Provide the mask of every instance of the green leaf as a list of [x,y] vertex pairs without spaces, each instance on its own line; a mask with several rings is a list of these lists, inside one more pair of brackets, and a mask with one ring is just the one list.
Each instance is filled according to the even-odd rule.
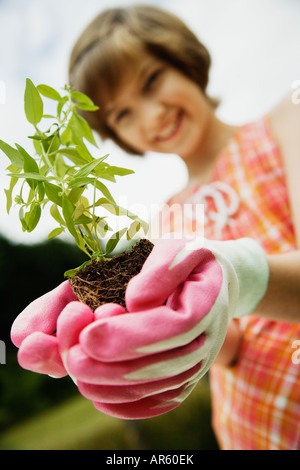
[[38,156],[42,156],[43,154],[43,147],[41,141],[39,141],[35,139],[33,139],[33,143],[35,151]]
[[19,218],[21,222],[22,226],[22,230],[24,231],[28,231],[28,226],[26,220],[25,221],[24,207],[22,206],[19,210]]
[[75,106],[80,109],[88,111],[95,111],[99,109],[99,107],[95,105],[90,105],[82,103],[76,103]]
[[96,187],[105,197],[110,202],[114,204],[116,204],[116,203],[113,197],[108,189],[103,183],[98,180],[96,182]]
[[112,202],[105,198],[100,198],[100,199],[96,201],[96,206],[101,206],[105,209],[112,214],[116,216],[126,216],[134,220],[139,219],[136,215],[127,210],[127,209],[123,208],[117,204]]
[[143,230],[145,235],[146,235],[149,229],[149,224],[145,221],[138,217],[137,216],[133,217],[133,214],[130,218],[134,220],[140,224]]
[[[80,109],[92,111],[98,109],[88,96],[75,91],[66,85],[64,89],[66,97],[48,85],[40,84],[36,88],[31,80],[27,78],[24,96],[24,106],[26,117],[35,127],[35,135],[30,136],[36,151],[34,158],[19,144],[14,148],[0,140],[0,148],[9,158],[11,164],[8,169],[11,177],[9,188],[5,190],[7,201],[7,212],[11,208],[13,200],[13,190],[18,181],[23,177],[28,184],[30,191],[21,191],[14,201],[21,206],[19,215],[24,231],[32,231],[38,224],[42,211],[49,202],[51,216],[58,222],[59,226],[50,232],[48,238],[50,239],[60,234],[66,229],[74,238],[78,247],[90,257],[104,257],[99,242],[100,235],[106,238],[109,229],[111,235],[113,231],[108,225],[104,217],[97,217],[94,210],[95,206],[101,206],[116,216],[126,216],[132,219],[130,226],[116,232],[107,242],[107,252],[111,253],[124,235],[131,239],[143,223],[136,215],[117,205],[107,186],[100,181],[106,180],[115,181],[117,176],[122,176],[134,173],[131,169],[108,165],[104,161],[107,156],[95,159],[88,143],[98,148],[93,132],[88,123],[79,113]],[[47,128],[43,132],[37,125],[43,117],[43,97],[57,101],[57,116],[46,115],[49,119]],[[93,196],[82,195],[90,186],[94,186]]]
[[99,221],[97,221],[97,231],[100,235],[103,239],[108,231],[112,231],[112,230],[111,226],[110,228],[105,219],[105,218],[99,218]]
[[27,229],[28,232],[32,232],[34,230],[38,223],[40,219],[41,215],[41,208],[39,204],[37,204],[34,202],[31,206],[30,210],[29,212],[25,214],[25,218],[27,225],[28,228]]
[[68,187],[71,189],[88,185],[89,184],[94,184],[95,178],[84,177],[81,177],[77,178],[72,178],[68,184]]
[[64,273],[64,277],[69,278],[70,278],[74,277],[77,272],[79,268],[74,268],[69,270],[68,270]]
[[120,167],[114,166],[110,166],[105,169],[105,173],[106,173],[109,175],[115,176],[116,175],[121,176],[125,176],[131,174],[132,174],[136,173],[132,170]]
[[84,103],[88,105],[94,105],[94,104],[90,97],[89,97],[85,94],[81,92],[76,91],[72,91],[71,94],[72,99],[73,99],[79,102]]
[[68,229],[70,233],[74,238],[77,244],[79,244],[79,241],[78,234],[75,227],[73,218],[73,214],[75,209],[75,206],[71,203],[67,197],[63,196],[62,203],[62,210],[65,221]]
[[64,228],[63,227],[59,227],[57,228],[56,228],[49,233],[48,238],[49,240],[61,234],[64,230]]
[[75,220],[79,218],[83,213],[85,211],[85,207],[81,204],[79,204],[76,208],[74,212],[73,213],[73,219]]
[[60,140],[57,133],[56,131],[54,135],[50,135],[48,139],[46,139],[50,141],[49,142],[48,152],[55,152],[59,149],[60,145]]
[[118,205],[116,204],[104,197],[102,197],[95,202],[95,207],[99,207],[100,206],[107,210],[109,212],[114,215],[120,215]]
[[127,230],[127,226],[119,231],[113,234],[108,241],[105,248],[105,255],[107,255],[111,253],[117,245],[121,238],[126,232]]
[[95,169],[95,174],[99,177],[109,180],[109,181],[116,182],[115,176],[125,176],[130,174],[134,174],[134,171],[132,170],[120,167],[107,165],[103,166],[99,165],[99,167]]
[[68,195],[68,198],[73,205],[75,205],[79,200],[81,196],[85,189],[85,187],[78,187],[80,188],[75,188],[70,191]]
[[41,94],[46,97],[57,101],[61,100],[61,97],[59,93],[53,88],[47,85],[41,84],[36,87],[40,94]]
[[38,135],[31,135],[33,136],[28,136],[29,139],[40,141],[43,140],[43,137]]
[[[87,162],[90,162],[94,160],[93,156],[90,153],[87,148],[82,141],[81,145],[76,145],[76,148],[81,157]],[[105,158],[104,156],[103,158]]]
[[59,119],[61,116],[62,110],[65,104],[68,102],[69,98],[68,96],[64,96],[64,98],[63,96],[59,102],[58,101],[57,110],[57,115]]
[[74,173],[73,177],[76,178],[88,176],[94,169],[100,165],[102,161],[107,157],[105,155],[104,157],[97,159],[93,160],[93,161],[82,166],[79,170]]
[[56,204],[53,204],[50,209],[50,213],[53,218],[61,225],[66,226],[66,224],[60,213]]
[[61,154],[65,156],[70,160],[76,165],[80,165],[79,166],[86,163],[91,160],[89,160],[85,159],[82,155],[81,156],[75,148],[66,148],[64,149],[60,149],[56,152],[59,154]]
[[112,214],[116,216],[126,216],[131,219],[135,221],[141,225],[143,229],[145,234],[146,234],[149,228],[149,224],[145,221],[143,220],[135,214],[128,210],[105,198],[100,198],[100,199],[96,201],[95,205],[97,206],[101,206],[105,209]]
[[69,122],[69,126],[71,130],[72,134],[73,141],[77,144],[80,145],[82,144],[82,139],[85,138],[85,139],[96,147],[98,147],[93,135],[92,131],[86,120],[80,116],[75,113],[74,112]]
[[10,165],[5,169],[7,170],[13,172],[11,173],[19,174],[21,171],[21,169],[14,167],[12,164]]
[[28,121],[35,126],[39,123],[42,117],[43,113],[43,102],[41,98],[37,89],[28,77],[26,80],[26,85],[24,97],[24,104],[25,114]]
[[15,186],[18,181],[18,178],[14,177],[13,176],[10,180],[10,185],[8,190],[4,189],[4,193],[5,191],[7,201],[6,208],[7,213],[9,213],[10,210],[12,205],[12,193]]
[[34,158],[30,156],[24,148],[17,144],[15,144],[20,154],[23,156],[24,160],[24,172],[28,172],[39,173],[39,169],[37,163]]
[[96,250],[97,252],[97,243],[90,230],[87,224],[85,224],[84,227],[84,231],[83,238],[84,236],[84,241],[81,239],[83,242],[85,247],[88,247],[91,252],[94,253]]
[[86,95],[82,93],[77,91],[73,91],[71,94],[72,99],[77,101],[73,104],[75,104],[75,106],[83,110],[94,111],[98,110],[100,108],[99,107],[95,105],[91,99]]
[[44,183],[39,181],[38,181],[37,185],[38,193],[38,201],[41,202],[44,200],[45,194],[45,190]]
[[101,178],[112,182],[116,182],[115,176],[107,170],[107,165],[106,167],[98,168],[96,176]]
[[128,230],[126,235],[127,239],[127,240],[131,240],[139,231],[141,227],[141,225],[139,221],[137,220],[135,220],[130,226]]
[[75,224],[78,225],[88,225],[92,223],[93,221],[93,219],[89,217],[85,216],[87,215],[82,214],[75,220]]
[[48,199],[53,202],[57,205],[61,207],[62,207],[62,189],[58,186],[48,182],[45,182],[44,184],[45,188],[45,192]]
[[55,163],[55,170],[56,174],[59,179],[63,179],[65,175],[69,168],[69,166],[65,164],[63,157],[61,154],[57,154],[56,156]]
[[24,173],[11,173],[7,175],[11,177],[23,178],[31,180],[42,181],[48,181],[49,178],[38,173],[33,173],[28,172]]
[[4,141],[0,140],[0,148],[6,155],[10,160],[13,166],[17,168],[21,169],[23,168],[24,160],[23,156],[17,150],[6,143]]
[[60,138],[63,145],[71,145],[72,141],[72,136],[71,131],[68,127],[67,126],[61,134]]
[[29,205],[33,200],[35,195],[35,191],[31,189],[30,189],[27,200],[27,205]]
[[88,260],[83,263],[83,264],[76,268],[72,269],[69,270],[64,273],[64,276],[70,278],[74,277],[78,270],[84,269],[87,265],[91,263],[91,260]]
[[24,201],[22,197],[20,196],[22,195],[17,195],[14,200],[15,200],[15,201],[17,205],[21,205],[24,204]]

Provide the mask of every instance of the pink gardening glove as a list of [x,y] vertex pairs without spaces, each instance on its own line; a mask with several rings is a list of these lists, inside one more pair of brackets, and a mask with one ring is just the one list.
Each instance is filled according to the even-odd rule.
[[59,353],[58,342],[55,335],[57,319],[62,310],[68,303],[77,299],[68,281],[65,281],[57,287],[29,304],[15,320],[12,326],[11,333],[12,342],[19,348],[18,355],[18,361],[23,368],[36,372],[50,375],[58,378],[67,375]]
[[69,303],[59,317],[57,324],[57,336],[61,355],[66,368],[81,392],[86,398],[91,399],[98,410],[113,416],[126,419],[142,419],[159,415],[175,408],[185,399],[210,366],[220,350],[237,301],[236,278],[229,275],[233,290],[228,289],[228,276],[225,283],[221,264],[208,249],[190,251],[185,258],[170,270],[170,265],[185,246],[186,240],[161,240],[154,248],[143,267],[141,273],[131,280],[126,291],[127,312],[119,305],[107,304],[96,309],[94,320],[79,333],[75,319],[83,314],[80,304]]
[[[20,347],[19,361],[22,366],[31,370],[57,376],[70,375],[83,395],[92,401],[97,409],[113,416],[126,419],[138,419],[156,416],[171,410],[180,404],[188,395],[216,358],[224,340],[229,322],[233,317],[240,301],[243,315],[253,308],[253,293],[258,292],[260,296],[265,287],[259,274],[262,264],[257,263],[257,246],[247,242],[220,242],[222,250],[228,253],[225,257],[220,251],[220,245],[203,248],[203,244],[187,244],[186,240],[162,240],[157,243],[143,267],[141,273],[131,280],[126,291],[126,309],[116,304],[105,304],[94,311],[78,301],[67,282],[34,302],[17,318],[12,329],[12,341]],[[249,295],[244,295],[250,284],[253,288]],[[249,283],[249,272],[255,280],[254,284]],[[239,284],[239,275],[243,281]]]
[[125,419],[142,419],[157,416],[175,408],[186,398],[217,357],[225,338],[228,325],[234,316],[241,316],[251,313],[264,294],[268,279],[268,266],[264,252],[254,240],[246,239],[224,242],[217,242],[205,240],[173,240],[165,239],[158,242],[147,259],[140,273],[129,282],[126,292],[126,311],[119,305],[107,304],[96,309],[93,321],[88,324],[90,314],[86,311],[86,327],[78,334],[79,330],[74,322],[74,310],[78,308],[78,316],[83,312],[73,303],[68,304],[57,320],[57,334],[60,351],[66,368],[83,395],[93,401],[95,407],[106,414]]

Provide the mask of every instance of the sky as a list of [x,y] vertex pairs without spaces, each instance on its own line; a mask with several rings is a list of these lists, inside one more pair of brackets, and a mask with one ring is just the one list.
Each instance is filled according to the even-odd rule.
[[[294,86],[300,88],[300,2],[295,0],[180,0],[142,1],[137,3],[157,5],[179,15],[210,50],[212,58],[212,66],[208,91],[213,96],[218,96],[222,101],[217,113],[219,117],[230,124],[239,125],[259,117],[270,110],[285,95],[292,92]],[[104,0],[0,0],[0,138],[12,145],[17,142],[27,148],[30,144],[26,136],[32,134],[32,129],[27,125],[24,114],[23,99],[26,77],[30,78],[35,84],[45,83],[56,88],[63,87],[67,80],[68,58],[75,40],[87,24],[102,10],[114,6],[125,6],[137,2]],[[98,142],[103,155],[110,153],[108,163],[133,169],[136,174],[120,178],[117,184],[109,187],[118,201],[132,210],[141,206],[146,208],[142,215],[150,219],[154,211],[174,193],[183,188],[187,181],[186,168],[177,155],[148,154],[143,158],[130,156],[121,151],[111,142]],[[9,162],[0,150],[0,233],[16,243],[34,243],[45,239],[54,226],[49,216],[44,216],[38,228],[30,234],[22,232],[16,208],[12,209],[10,216],[6,215],[6,201],[3,189],[8,187],[9,181],[5,170]]]

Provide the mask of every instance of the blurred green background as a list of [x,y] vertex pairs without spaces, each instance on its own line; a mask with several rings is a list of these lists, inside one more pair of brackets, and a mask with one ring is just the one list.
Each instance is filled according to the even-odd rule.
[[69,378],[57,379],[23,370],[17,363],[17,348],[11,343],[9,334],[12,323],[15,318],[29,302],[53,288],[64,280],[63,272],[82,263],[85,258],[77,248],[65,242],[55,240],[31,246],[13,244],[0,236],[0,296],[1,300],[0,339],[6,343],[6,364],[0,365],[0,450],[71,449],[119,450],[162,449],[218,449],[211,427],[211,409],[208,379],[204,378],[186,401],[180,407],[165,415],[148,420],[128,421],[115,419],[101,413],[94,408],[92,403],[81,396]]

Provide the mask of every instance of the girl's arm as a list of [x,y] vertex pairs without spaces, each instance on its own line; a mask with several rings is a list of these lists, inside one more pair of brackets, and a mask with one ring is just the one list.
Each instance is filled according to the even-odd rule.
[[276,321],[291,322],[300,322],[300,252],[299,250],[283,254],[268,256],[268,260],[270,272],[269,282],[266,294],[256,309],[253,313],[254,315]]
[[276,139],[282,154],[283,161],[292,215],[298,249],[300,249],[300,186],[299,182],[300,178],[300,103],[293,102],[293,95],[289,94],[271,113],[271,125],[275,139]]
[[[300,322],[300,251],[296,250],[292,252],[278,255],[268,256],[270,275],[269,285],[266,294],[253,314],[276,321]],[[297,246],[300,248],[300,104],[293,100],[293,95],[289,94],[271,113],[271,124],[274,135],[281,150],[283,159],[295,233]]]
[[[267,292],[252,315],[276,321],[291,322],[300,322],[300,251],[296,250],[289,253],[268,256],[270,275]],[[297,245],[300,249],[300,103],[293,98],[292,92],[271,112],[271,124],[274,135],[281,150],[284,162],[285,171]],[[225,341],[217,358],[215,364],[231,366],[237,358],[242,338],[242,333],[239,329],[238,324],[233,320],[229,325]]]
[[[299,250],[288,253],[277,255],[268,256],[268,261],[270,272],[270,276],[267,291],[257,308],[253,313],[253,315],[271,320],[285,322],[300,322],[300,252]],[[243,335],[236,320],[232,320],[229,325],[224,343],[214,363],[222,366],[233,366],[238,357]]]
[[226,366],[230,367],[234,365],[238,358],[243,336],[242,330],[240,328],[237,320],[233,320],[229,323],[226,335],[225,340],[219,353],[214,362],[215,365]]

